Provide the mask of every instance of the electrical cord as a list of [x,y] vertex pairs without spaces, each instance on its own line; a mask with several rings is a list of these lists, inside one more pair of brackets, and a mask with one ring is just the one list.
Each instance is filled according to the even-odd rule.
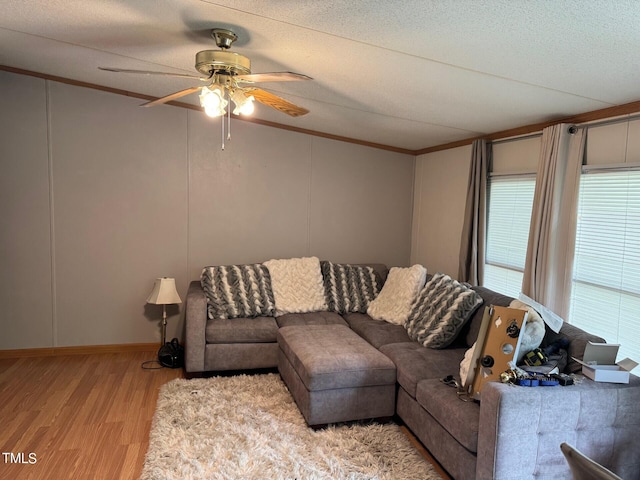
[[[142,369],[145,369],[152,370],[165,368],[159,361],[155,360],[149,360],[151,361],[146,361],[141,364]],[[147,365],[151,365],[155,364],[159,366],[149,366]]]

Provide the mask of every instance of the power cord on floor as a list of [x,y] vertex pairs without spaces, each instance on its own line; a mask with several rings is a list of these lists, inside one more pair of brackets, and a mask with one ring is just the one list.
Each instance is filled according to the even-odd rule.
[[[149,360],[151,361],[146,361],[142,363],[141,367],[143,368],[141,369],[150,369],[150,370],[166,368],[158,361],[156,360]],[[147,365],[151,365],[154,364],[158,366],[149,366]]]

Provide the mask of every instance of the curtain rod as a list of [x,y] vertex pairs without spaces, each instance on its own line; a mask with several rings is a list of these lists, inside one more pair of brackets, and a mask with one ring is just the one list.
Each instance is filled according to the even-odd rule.
[[509,137],[511,138],[502,139],[491,141],[491,144],[494,145],[511,142],[516,141],[524,140],[524,139],[541,137],[542,136],[542,132],[535,132],[537,133],[532,133],[519,136]]
[[[640,119],[640,113],[635,114],[629,114],[622,117],[602,120],[600,121],[587,122],[574,124],[570,124],[569,129],[569,133],[574,133],[578,129],[582,129],[592,127],[596,127],[610,125]],[[536,132],[529,134],[491,141],[491,144],[495,145],[532,138],[541,137],[543,132]],[[564,121],[559,123],[565,123]]]
[[619,123],[626,122],[633,120],[640,119],[640,113],[636,114],[630,114],[623,117],[616,118],[612,119],[606,119],[601,121],[587,122],[573,125],[572,127],[581,129],[585,128],[602,126]]

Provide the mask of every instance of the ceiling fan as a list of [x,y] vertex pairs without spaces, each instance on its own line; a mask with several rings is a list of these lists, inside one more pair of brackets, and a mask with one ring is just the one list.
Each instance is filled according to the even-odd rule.
[[237,53],[227,51],[238,38],[233,31],[215,27],[210,33],[220,50],[204,50],[196,53],[195,67],[203,76],[162,72],[99,67],[99,69],[111,72],[169,76],[196,79],[206,84],[202,86],[194,86],[145,103],[140,106],[149,107],[168,102],[196,92],[200,91],[200,102],[206,114],[212,117],[222,116],[226,113],[225,109],[231,100],[235,106],[233,114],[249,114],[253,112],[254,100],[288,115],[295,117],[307,114],[309,110],[294,104],[278,96],[251,85],[252,83],[309,80],[313,79],[305,75],[291,72],[251,73],[251,63],[249,58]]

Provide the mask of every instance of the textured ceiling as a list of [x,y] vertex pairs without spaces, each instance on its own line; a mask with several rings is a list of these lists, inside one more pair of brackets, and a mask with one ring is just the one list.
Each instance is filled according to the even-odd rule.
[[[240,38],[231,49],[252,59],[252,72],[293,71],[314,77],[312,82],[266,83],[260,86],[312,111],[295,119],[260,105],[254,115],[259,119],[410,150],[418,149],[640,100],[640,0],[434,0],[326,0],[320,1],[278,0],[4,0],[0,4],[0,64],[13,67],[158,97],[193,86],[194,80],[110,73],[96,69],[101,66],[195,74],[194,58],[197,51],[216,48],[208,32],[215,27],[232,28]],[[183,102],[197,104],[197,94],[181,98]]]

